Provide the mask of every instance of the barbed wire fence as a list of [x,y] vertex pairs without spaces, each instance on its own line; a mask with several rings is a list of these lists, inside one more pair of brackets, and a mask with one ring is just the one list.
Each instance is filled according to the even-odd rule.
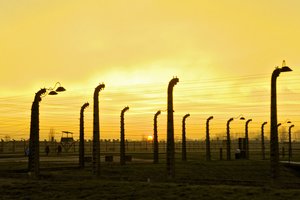
[[[269,121],[269,104],[270,92],[269,85],[270,79],[269,75],[254,75],[241,77],[226,77],[221,79],[182,81],[174,91],[174,117],[176,162],[181,161],[181,122],[183,114],[190,113],[191,116],[186,125],[187,145],[187,161],[205,162],[205,119],[211,115],[215,118],[210,122],[211,144],[211,157],[213,161],[226,160],[226,121],[230,118],[241,114],[246,117],[254,119],[249,126],[249,138],[250,160],[263,161],[260,133],[261,124],[265,121]],[[131,109],[125,118],[126,128],[126,154],[145,160],[151,161],[153,154],[152,142],[145,139],[153,133],[153,116],[157,110],[166,110],[166,82],[150,84],[136,85],[124,93],[120,92],[122,88],[106,88],[100,100],[100,128],[101,138],[100,151],[103,159],[106,155],[118,156],[120,149],[120,135],[119,112],[124,105],[129,105]],[[70,89],[70,96],[61,96],[53,100],[49,98],[41,105],[41,138],[46,140],[41,142],[40,153],[44,153],[45,146],[50,145],[50,155],[57,156],[57,148],[60,143],[60,131],[67,130],[74,132],[74,143],[68,151],[64,150],[63,155],[78,155],[79,121],[79,109],[82,103],[91,100],[93,88]],[[0,129],[0,138],[2,138],[0,148],[0,155],[11,154],[23,154],[28,146],[28,138],[29,134],[31,95],[17,95],[8,97],[0,97],[1,120]],[[300,82],[296,74],[278,84],[278,111],[279,121],[284,122],[290,119],[295,126],[292,135],[292,155],[289,159],[288,152],[287,125],[283,125],[279,128],[280,148],[280,161],[300,161],[300,146],[299,137],[300,132],[296,125],[300,122],[298,115],[300,108],[298,101],[300,89],[296,87]],[[158,122],[159,152],[160,162],[165,162],[166,146],[166,113],[162,112]],[[236,150],[240,148],[238,138],[244,138],[244,121],[234,120],[230,127],[232,140],[231,150],[234,161]],[[91,139],[92,133],[92,109],[87,109],[85,119],[85,131],[86,135],[85,150],[87,157],[91,155],[92,143]],[[270,133],[269,126],[265,127],[265,159],[269,160],[269,137]],[[53,141],[49,141],[49,130],[52,130]]]

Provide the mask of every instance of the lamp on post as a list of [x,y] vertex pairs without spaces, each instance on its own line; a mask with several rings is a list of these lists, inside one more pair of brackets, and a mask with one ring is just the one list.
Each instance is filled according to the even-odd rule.
[[285,61],[283,61],[283,65],[281,68],[277,67],[273,72],[271,78],[271,106],[270,113],[271,117],[270,130],[270,158],[271,176],[274,180],[275,179],[279,176],[279,150],[278,137],[277,116],[277,102],[276,85],[276,81],[281,72],[286,72],[293,71],[287,66],[285,66]]
[[[38,178],[39,176],[39,102],[43,99],[41,98],[47,95],[57,95],[59,91],[60,92],[66,91],[65,90],[65,88],[61,86],[61,85],[58,81],[54,86],[53,88],[43,88],[38,91],[35,95],[34,100],[32,104],[31,115],[30,135],[29,146],[28,169],[28,171],[34,176],[32,177]],[[58,85],[59,83],[59,87],[55,87]]]

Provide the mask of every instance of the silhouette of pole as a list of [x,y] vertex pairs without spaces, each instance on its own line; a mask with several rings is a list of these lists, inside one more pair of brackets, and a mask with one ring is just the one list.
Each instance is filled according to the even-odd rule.
[[207,119],[206,124],[206,160],[209,161],[211,160],[211,156],[210,145],[210,141],[209,126],[209,122],[212,118],[213,120],[213,116],[211,116]]
[[41,96],[46,93],[46,89],[44,88],[38,91],[35,95],[34,100],[32,104],[31,115],[30,137],[29,144],[28,171],[33,174],[33,176],[37,178],[39,175],[39,103],[42,99]]
[[264,135],[264,127],[267,123],[268,122],[264,122],[261,127],[261,138],[262,152],[262,159],[265,160],[265,150]]
[[227,151],[227,160],[231,160],[231,146],[230,131],[230,122],[234,120],[234,118],[230,118],[227,122],[227,139],[226,143]]
[[183,118],[182,123],[182,161],[186,161],[187,160],[186,151],[186,122],[185,124],[186,118],[187,118],[191,115],[190,114],[186,114]]
[[285,72],[292,71],[289,67],[285,66],[285,62],[283,62],[283,66],[282,68],[278,68],[278,66],[273,72],[271,78],[271,106],[270,113],[271,111],[270,138],[270,159],[271,173],[271,177],[274,179],[278,178],[279,174],[279,150],[278,137],[277,116],[277,103],[276,84],[276,80],[278,76],[279,76],[281,72]]
[[170,178],[174,178],[175,176],[175,153],[174,134],[174,126],[173,111],[174,113],[173,106],[173,88],[179,81],[179,79],[178,78],[174,78],[169,82],[168,89],[168,97],[167,102],[168,106],[167,113],[168,111],[167,122],[167,165],[167,169],[168,177]]
[[98,98],[100,90],[105,88],[105,86],[104,84],[100,84],[95,88],[94,93],[94,97],[93,101],[94,101],[93,120],[93,147],[92,154],[93,152],[92,161],[92,166],[93,174],[97,176],[101,175],[100,174],[100,134],[99,115],[99,98]]
[[[42,99],[42,96],[46,96],[47,94],[52,95],[57,95],[57,92],[62,92],[66,89],[62,87],[59,82],[57,82],[53,88],[44,88],[39,90],[35,95],[34,100],[32,104],[31,113],[30,135],[29,146],[28,167],[28,171],[34,176],[32,177],[38,178],[40,173],[39,166],[40,157],[39,156],[39,103]],[[60,85],[60,86],[56,88],[57,83],[58,84]]]
[[120,133],[120,163],[121,165],[125,165],[125,137],[124,120],[124,114],[128,109],[129,111],[129,107],[128,106],[124,108],[121,112],[121,125],[120,130],[121,128]]
[[153,148],[154,146],[153,150],[155,152],[153,152],[154,154],[153,159],[154,157],[154,162],[153,160],[154,164],[155,164],[159,162],[159,148],[158,141],[157,120],[158,115],[162,114],[161,113],[160,109],[159,111],[157,111],[154,117],[154,127],[153,142]]
[[248,127],[249,123],[253,120],[252,119],[248,119],[246,122],[245,127],[245,133],[246,147],[246,159],[249,159],[249,142],[248,131]]
[[84,162],[84,109],[89,106],[89,103],[85,103],[81,108],[80,113],[80,135],[79,152],[79,166],[80,168],[84,168],[85,163]]
[[289,140],[289,163],[291,161],[292,153],[292,149],[291,134],[291,130],[294,126],[295,125],[291,125],[289,128],[289,134],[288,132],[289,136],[288,134]]

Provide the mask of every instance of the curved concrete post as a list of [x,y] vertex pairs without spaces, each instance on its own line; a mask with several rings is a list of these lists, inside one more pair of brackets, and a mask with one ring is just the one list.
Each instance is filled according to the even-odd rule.
[[248,119],[246,122],[245,129],[245,133],[246,147],[246,159],[249,159],[249,140],[248,131],[248,127],[249,123],[253,120],[252,119]]
[[84,168],[84,109],[89,106],[89,103],[86,103],[81,107],[80,112],[80,133],[79,150],[79,166],[80,168]]
[[42,95],[46,93],[46,89],[44,88],[38,91],[35,95],[31,110],[31,117],[30,134],[29,147],[28,166],[28,171],[33,174],[33,176],[37,178],[39,175],[39,126],[39,103],[42,99],[41,98]]
[[93,143],[92,166],[93,174],[99,176],[100,174],[100,135],[99,116],[99,103],[98,96],[100,91],[105,88],[105,86],[104,84],[100,84],[95,88],[94,95],[94,101],[93,120]]
[[267,123],[268,122],[264,122],[261,127],[261,138],[262,152],[262,159],[265,160],[265,147],[264,136],[265,138],[264,133],[264,127]]
[[182,161],[186,161],[187,160],[186,151],[186,122],[185,124],[186,118],[187,118],[191,115],[189,114],[187,114],[183,117],[182,122]]
[[153,142],[153,148],[154,146],[153,150],[154,156],[153,154],[154,161],[153,159],[154,164],[158,163],[159,161],[159,149],[158,138],[157,123],[157,119],[159,114],[160,116],[161,112],[162,111],[157,111],[155,115],[154,116],[154,127]]
[[209,122],[212,118],[213,120],[213,116],[211,116],[207,119],[206,124],[206,160],[209,161],[211,160],[211,156],[210,145],[210,141],[209,126]]
[[179,79],[178,78],[174,78],[169,82],[168,89],[168,97],[167,102],[168,106],[167,111],[167,162],[166,160],[167,165],[167,169],[168,177],[170,178],[174,178],[175,176],[175,153],[174,134],[174,126],[173,111],[174,113],[173,106],[173,88],[179,81]]
[[235,119],[231,118],[227,121],[227,139],[226,143],[227,151],[227,160],[231,160],[231,145],[230,130],[230,122],[234,120]]
[[121,116],[120,117],[121,119],[120,123],[121,121],[120,134],[120,163],[121,165],[125,165],[126,162],[125,157],[125,130],[124,125],[125,127],[124,122],[124,114],[128,109],[129,111],[129,107],[128,106],[124,108],[121,112]]

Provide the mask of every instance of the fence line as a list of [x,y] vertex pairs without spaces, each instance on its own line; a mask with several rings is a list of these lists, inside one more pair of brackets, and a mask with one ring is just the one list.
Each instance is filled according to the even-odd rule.
[[[49,146],[51,156],[57,154],[58,146],[62,146],[62,154],[79,154],[79,141],[76,141],[71,144],[65,145],[56,141],[40,141],[40,149],[41,155],[45,155],[45,150],[46,146]],[[28,141],[2,141],[0,143],[0,156],[6,154],[25,154],[25,151],[29,144]],[[153,153],[153,143],[148,141],[126,141],[125,146],[126,154],[138,153],[151,154]],[[194,159],[205,160],[205,141],[187,141],[187,159],[196,160]],[[101,154],[120,154],[120,144],[119,140],[101,140],[100,145],[100,150]],[[211,140],[211,152],[212,160],[220,160],[220,150],[222,150],[223,158],[225,160],[226,150],[226,140]],[[262,160],[262,149],[260,140],[250,140],[249,146],[250,156],[249,154],[251,160]],[[291,161],[300,161],[300,142],[296,141],[292,141],[292,154]],[[288,160],[289,149],[288,142],[279,142],[280,154],[280,160]],[[91,156],[92,150],[92,141],[85,141],[85,156]],[[159,141],[159,154],[163,156],[166,152],[166,141]],[[234,139],[231,146],[232,157],[234,160],[235,152],[239,147],[238,140]],[[180,154],[182,146],[180,142],[175,142],[175,152],[179,155],[176,155],[176,159],[182,158]],[[269,146],[270,140],[265,140],[265,155],[266,159],[269,159]]]

